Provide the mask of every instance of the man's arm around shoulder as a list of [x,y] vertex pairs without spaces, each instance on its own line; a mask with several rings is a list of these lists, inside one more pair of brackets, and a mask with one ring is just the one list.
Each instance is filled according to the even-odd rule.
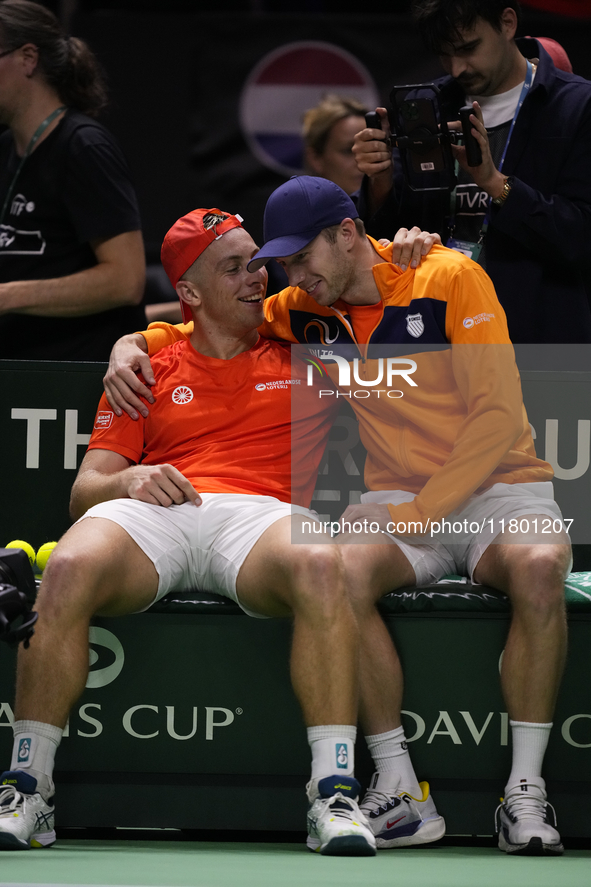
[[[190,338],[193,328],[193,323],[173,325],[163,322],[159,322],[150,325],[148,330],[124,336],[114,344],[110,357],[109,366],[103,381],[106,395],[109,403],[118,417],[125,412],[136,421],[140,413],[145,419],[149,411],[141,397],[151,404],[155,401],[148,386],[153,386],[155,381],[149,355],[153,355],[162,348],[177,341]],[[146,385],[137,377],[141,372]]]

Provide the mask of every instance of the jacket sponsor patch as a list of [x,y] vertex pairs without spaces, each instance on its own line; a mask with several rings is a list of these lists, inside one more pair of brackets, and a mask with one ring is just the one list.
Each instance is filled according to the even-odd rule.
[[468,329],[469,329],[480,323],[485,322],[489,322],[494,319],[495,315],[490,313],[482,313],[473,317],[468,317],[464,318],[463,322],[463,326]]

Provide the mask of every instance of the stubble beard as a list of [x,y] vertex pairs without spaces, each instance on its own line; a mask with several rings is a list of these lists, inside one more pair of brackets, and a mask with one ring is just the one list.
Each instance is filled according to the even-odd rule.
[[344,297],[354,289],[355,274],[353,262],[348,253],[342,254],[337,254],[336,245],[334,245],[335,253],[334,259],[335,263],[335,270],[331,277],[330,282],[325,278],[327,289],[327,299],[325,303],[327,306],[331,306],[338,300]]

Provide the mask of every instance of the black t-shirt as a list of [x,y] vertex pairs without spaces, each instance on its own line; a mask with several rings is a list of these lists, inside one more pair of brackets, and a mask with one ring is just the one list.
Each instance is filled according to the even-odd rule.
[[[26,160],[17,180],[0,229],[0,282],[58,278],[93,267],[97,262],[89,243],[92,239],[109,238],[141,228],[136,197],[122,151],[105,128],[77,111],[68,111],[58,125]],[[59,318],[17,314],[0,314],[0,359],[107,360],[113,343],[119,336],[137,329],[145,322],[142,308],[123,307],[81,317]],[[11,132],[5,132],[0,138],[0,208],[3,203],[20,159],[16,154]]]

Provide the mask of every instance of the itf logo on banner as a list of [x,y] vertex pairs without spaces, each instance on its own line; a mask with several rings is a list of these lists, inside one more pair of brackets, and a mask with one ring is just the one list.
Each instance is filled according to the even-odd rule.
[[343,96],[355,98],[369,109],[374,109],[379,103],[378,93],[370,74],[361,62],[349,52],[336,45],[319,41],[288,43],[269,53],[255,66],[247,80],[241,96],[240,113],[241,127],[251,151],[262,164],[283,175],[301,174],[303,170],[302,118],[305,111],[316,106],[327,93],[337,93]]
[[346,769],[348,766],[348,749],[346,744],[338,743],[336,745],[336,765],[338,769]]

